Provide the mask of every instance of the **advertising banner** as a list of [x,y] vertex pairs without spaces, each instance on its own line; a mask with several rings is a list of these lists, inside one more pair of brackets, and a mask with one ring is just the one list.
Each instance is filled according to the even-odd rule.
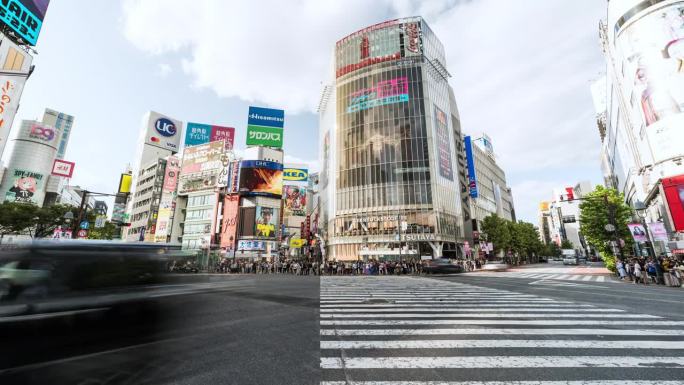
[[118,193],[121,194],[127,194],[131,192],[132,179],[132,175],[130,174],[122,173],[120,177],[120,180],[118,189]]
[[222,225],[222,230],[220,244],[221,248],[229,249],[233,249],[237,235],[237,230],[239,207],[239,195],[226,195],[224,199]]
[[551,202],[545,201],[541,201],[539,205],[539,211],[541,212],[545,212],[549,211],[550,203]]
[[408,81],[408,77],[399,77],[393,79],[380,81],[371,87],[356,91],[350,94],[348,107],[347,108],[347,113],[351,113],[365,110],[380,106],[398,103],[409,102]]
[[301,248],[306,244],[306,240],[298,238],[291,238],[290,241],[289,246],[294,249],[297,248]]
[[167,237],[171,230],[171,219],[173,215],[173,209],[169,207],[165,208],[160,207],[157,214],[157,219],[154,232],[154,242],[163,243],[167,242]]
[[5,200],[7,201],[27,203],[42,204],[42,202],[38,202],[34,195],[43,188],[45,181],[44,175],[27,170],[13,169],[12,171],[8,170],[8,174],[5,178],[9,178],[12,182],[10,189],[5,192]]
[[435,118],[435,128],[438,152],[439,172],[441,176],[450,181],[453,181],[452,157],[451,153],[450,136],[448,130],[447,115],[436,106],[434,106]]
[[19,36],[15,37],[21,39],[27,44],[35,47],[50,0],[5,0],[0,3],[0,22],[14,31]]
[[283,171],[283,180],[286,182],[308,182],[308,169],[298,168],[294,168],[286,167]]
[[684,76],[681,65],[684,58],[684,24],[681,17],[684,12],[684,4],[677,2],[663,7],[652,6],[652,11],[617,32],[616,39],[616,47],[622,58],[625,95],[631,95],[631,117],[646,135],[655,164],[683,154],[684,132]]
[[114,203],[113,208],[112,215],[112,219],[111,217],[112,222],[118,222],[123,223],[125,222],[124,218],[126,207],[125,208],[125,203]]
[[225,150],[232,150],[234,146],[235,129],[232,127],[212,126],[211,136],[210,140],[211,142],[218,141],[224,141],[225,145]]
[[648,224],[648,228],[651,234],[653,240],[658,241],[662,241],[666,242],[669,240],[666,229],[663,222],[653,222]]
[[281,148],[283,143],[284,110],[273,109],[250,106],[248,115],[247,138],[247,146],[261,146]]
[[147,129],[145,141],[146,144],[158,147],[175,152],[178,152],[180,145],[182,125],[182,122],[150,110],[148,122],[146,123]]
[[35,122],[28,125],[23,125],[17,136],[18,139],[44,144],[54,149],[57,149],[61,138],[62,128],[58,129],[38,122]]
[[75,165],[74,162],[65,161],[60,159],[55,159],[52,169],[51,174],[52,175],[70,178],[72,177]]
[[255,234],[256,237],[267,238],[276,238],[276,232],[279,210],[274,208],[257,206],[256,209]]
[[229,168],[227,188],[229,193],[234,194],[239,192],[240,161],[231,161]]
[[266,247],[266,243],[265,241],[253,240],[239,240],[238,243],[237,250],[244,251],[264,251]]
[[464,136],[464,143],[468,173],[469,185],[469,193],[472,198],[478,198],[478,189],[473,155],[472,142],[470,136]]
[[180,179],[179,184],[178,194],[183,195],[192,192],[207,190],[213,190],[217,185],[217,174],[211,175],[205,175],[189,176],[185,178]]
[[167,157],[167,162],[165,172],[162,191],[166,193],[171,193],[175,192],[177,186],[179,173],[180,169],[180,162],[179,158],[174,156]]
[[632,235],[633,239],[637,242],[644,242],[648,241],[648,240],[645,229],[643,225],[638,223],[629,223],[628,226]]
[[224,152],[224,147],[223,142],[210,142],[210,143],[189,147],[186,148],[183,153],[183,160],[181,170],[181,174],[184,176],[190,174],[209,172],[214,172],[218,173],[222,166],[222,156]]
[[244,195],[262,195],[267,196],[271,195],[280,197],[282,194],[283,179],[282,172],[283,169],[282,164],[266,161],[251,160],[241,161],[240,175],[239,178],[240,193]]
[[3,152],[8,139],[13,120],[16,114],[20,98],[26,79],[24,76],[20,76],[0,75],[0,156]]
[[283,142],[283,129],[271,127],[247,125],[247,139],[246,144],[249,146],[261,146],[278,148],[282,148]]
[[211,136],[212,126],[209,125],[190,122],[188,122],[186,129],[185,143],[185,147],[198,145],[210,142]]
[[407,23],[403,25],[404,35],[404,56],[419,56],[422,52],[422,44],[421,37],[420,24],[416,22],[414,23]]
[[350,35],[340,40],[336,44],[335,56],[336,62],[336,78],[351,72],[365,67],[370,65],[398,59],[401,58],[401,26],[397,20],[391,20],[365,28]]
[[307,193],[305,188],[297,186],[285,185],[283,188],[284,212],[284,216],[306,216],[306,205]]
[[678,176],[663,178],[662,183],[663,190],[667,203],[667,210],[672,220],[673,228],[678,232],[684,232],[684,175],[680,175]]

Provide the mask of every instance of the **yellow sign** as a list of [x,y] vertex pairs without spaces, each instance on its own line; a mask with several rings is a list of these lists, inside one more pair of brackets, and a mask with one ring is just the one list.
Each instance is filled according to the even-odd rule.
[[259,237],[275,237],[275,226],[272,224],[257,224],[256,227],[257,232],[256,236]]
[[287,168],[283,170],[283,180],[290,181],[308,181],[308,170],[306,169],[291,168]]
[[290,241],[290,248],[299,248],[303,247],[306,243],[306,240],[298,238],[292,238]]
[[130,193],[131,191],[132,179],[132,175],[130,174],[121,174],[118,193]]
[[547,211],[549,210],[550,202],[546,201],[541,201],[539,205],[539,210],[543,212]]

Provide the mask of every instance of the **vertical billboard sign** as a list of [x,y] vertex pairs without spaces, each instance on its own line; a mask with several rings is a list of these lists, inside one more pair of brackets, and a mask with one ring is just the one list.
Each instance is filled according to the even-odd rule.
[[434,107],[435,117],[435,128],[438,152],[439,174],[450,181],[453,181],[453,175],[451,149],[446,114],[435,105]]
[[180,170],[180,162],[179,157],[171,156],[167,158],[167,163],[165,171],[165,175],[163,183],[163,187],[162,191],[165,193],[171,193],[175,192],[177,185],[178,181],[178,177]]
[[18,34],[17,41],[21,39],[30,45],[35,47],[50,0],[4,0],[0,2],[0,22],[4,24]]
[[628,226],[632,235],[633,238],[635,242],[641,243],[645,242],[648,240],[645,229],[643,225],[638,223],[629,223]]
[[682,155],[684,138],[684,73],[681,69],[681,64],[684,59],[684,24],[681,17],[684,12],[684,4],[677,2],[663,7],[653,6],[653,10],[621,29],[616,30],[616,45],[623,67],[625,95],[631,95],[631,116],[646,134],[655,164]]
[[24,76],[16,76],[0,75],[0,155],[1,157],[8,139],[13,120],[16,114],[20,98],[26,79]]
[[11,182],[10,188],[5,193],[5,201],[28,203],[41,204],[35,195],[42,190],[45,179],[43,174],[36,173],[31,171],[19,169],[13,169],[12,171],[8,171],[6,178],[10,178]]
[[239,185],[240,165],[240,161],[232,161],[229,167],[228,184],[228,192],[234,194],[239,192]]
[[663,192],[667,202],[666,206],[672,220],[673,228],[678,232],[684,232],[684,175],[680,175],[678,176],[663,178],[662,183]]
[[221,247],[229,250],[233,249],[237,235],[237,230],[239,207],[239,195],[226,195],[224,201],[223,209],[222,230],[220,244]]
[[648,228],[651,234],[653,239],[657,241],[663,241],[667,242],[669,240],[666,229],[663,222],[653,222],[648,224]]
[[247,146],[263,146],[268,147],[281,148],[283,144],[284,110],[282,110],[250,106],[248,115],[247,138]]
[[465,150],[468,173],[469,185],[469,193],[472,198],[478,198],[478,191],[476,175],[474,162],[472,145],[472,141],[470,136],[464,136],[464,142]]
[[182,122],[153,111],[149,111],[149,120],[146,123],[146,131],[145,144],[157,147],[174,152],[178,152],[180,144],[182,127]]
[[284,216],[298,216],[303,217],[306,213],[307,195],[306,188],[297,186],[285,185],[283,188],[284,212]]

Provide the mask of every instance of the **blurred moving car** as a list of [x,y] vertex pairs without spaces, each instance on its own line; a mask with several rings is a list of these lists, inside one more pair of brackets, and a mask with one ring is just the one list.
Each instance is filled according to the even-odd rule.
[[0,250],[0,316],[82,310],[131,304],[145,299],[145,289],[163,283],[169,265],[175,255],[181,253],[180,246],[164,244],[128,243],[105,241],[62,241],[36,241]]
[[437,274],[443,274],[460,273],[463,271],[463,267],[459,264],[453,263],[447,258],[436,258],[438,259],[426,260],[423,269],[426,273]]
[[578,265],[578,258],[575,256],[565,256],[563,259],[563,265]]
[[483,267],[484,270],[493,271],[504,271],[506,270],[511,266],[506,263],[502,261],[487,261],[487,262]]

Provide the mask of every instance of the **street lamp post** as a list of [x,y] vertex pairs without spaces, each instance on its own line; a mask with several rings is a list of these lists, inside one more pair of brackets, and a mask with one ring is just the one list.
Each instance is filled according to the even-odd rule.
[[[635,212],[639,218],[639,221],[644,227],[648,241],[644,242],[649,256],[655,257],[655,250],[653,246],[653,240],[652,240],[648,226],[645,220],[647,208],[642,201],[637,201],[634,206]],[[641,252],[641,248],[639,251]]]

